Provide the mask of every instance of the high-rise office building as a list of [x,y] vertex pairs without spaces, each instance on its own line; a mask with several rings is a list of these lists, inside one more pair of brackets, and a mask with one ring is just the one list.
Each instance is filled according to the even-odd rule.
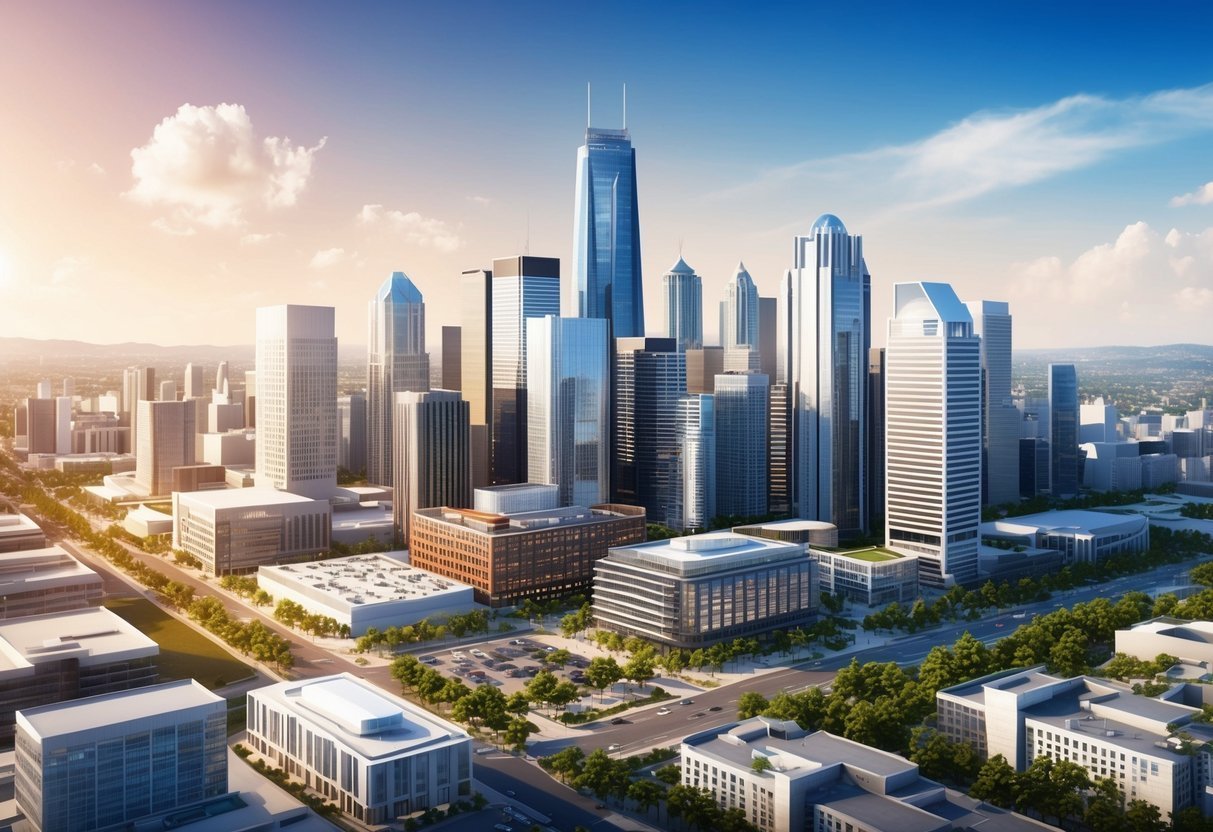
[[602,319],[548,317],[527,319],[527,376],[528,482],[558,485],[559,505],[595,505],[610,500],[610,367],[609,324]]
[[54,453],[59,454],[70,454],[72,450],[72,423],[73,399],[68,396],[59,396],[54,399],[55,405],[55,444]]
[[177,401],[177,388],[175,380],[167,379],[169,380],[162,380],[159,384],[159,393],[157,399],[159,401]]
[[768,458],[769,483],[768,490],[768,509],[771,514],[786,515],[792,512],[791,494],[790,447],[791,434],[788,387],[786,383],[777,383],[770,387],[769,401]]
[[710,394],[714,391],[715,376],[724,372],[724,349],[717,346],[686,350],[687,393],[692,395],[699,394]]
[[143,400],[155,400],[156,391],[155,384],[155,369],[151,367],[132,367],[126,369],[123,374],[122,407],[121,417],[125,425],[130,426],[131,440],[130,448],[134,449],[138,447],[137,440],[137,402]]
[[459,282],[462,312],[461,339],[461,387],[463,398],[469,405],[471,450],[473,461],[473,487],[484,487],[491,483],[492,362],[492,271],[478,269],[462,271]]
[[393,504],[394,522],[404,547],[410,545],[412,511],[419,509],[440,506],[464,508],[471,504],[472,494],[469,437],[469,407],[457,391],[410,392],[396,393],[394,419]]
[[339,427],[338,466],[354,474],[365,471],[367,462],[367,454],[366,431],[368,422],[366,396],[364,392],[353,392],[338,398]]
[[195,464],[196,406],[193,401],[143,401],[138,403],[136,418],[138,426],[138,445],[136,449],[136,461],[135,482],[151,496],[170,495],[173,484],[173,468]]
[[767,514],[769,480],[768,455],[769,379],[761,373],[732,373],[718,375],[715,380],[716,437],[717,445],[716,461],[719,473],[716,491],[717,513],[724,516],[759,517]]
[[760,369],[774,385],[776,377],[777,351],[777,336],[778,302],[776,297],[758,297],[759,317],[757,350],[760,358]]
[[868,397],[867,452],[868,514],[871,521],[885,516],[885,348],[870,348],[868,354]]
[[462,374],[461,370],[462,348],[462,327],[444,325],[441,330],[442,342],[441,367],[441,389],[454,390],[462,390]]
[[679,453],[676,417],[678,400],[686,395],[686,353],[678,351],[674,340],[666,338],[624,338],[616,340],[613,380],[614,396],[614,470],[612,487],[619,501],[643,506],[649,518],[668,518],[672,494],[670,479],[673,458]]
[[1047,491],[1049,486],[1049,465],[1050,457],[1048,440],[1038,437],[1020,438],[1019,444],[1020,458],[1019,466],[1020,476],[1020,496],[1029,499]]
[[721,343],[726,352],[737,347],[749,347],[756,351],[759,347],[759,306],[757,289],[743,263],[739,262],[734,274],[726,285],[725,297],[721,305]]
[[425,308],[422,294],[404,272],[394,272],[381,286],[369,306],[367,405],[367,478],[370,483],[384,485],[392,483],[392,418],[394,393],[407,391],[424,391],[429,389],[429,359],[425,349]]
[[256,368],[258,383],[258,421],[255,457],[256,484],[283,490],[314,499],[328,499],[336,489],[338,427],[337,410],[337,340],[334,333],[334,309],[330,307],[285,305],[256,309]]
[[680,257],[678,261],[663,277],[663,292],[665,307],[666,337],[674,339],[679,350],[700,349],[703,345],[702,322],[702,280],[688,264]]
[[492,276],[492,392],[490,442],[491,446],[491,480],[495,485],[525,482],[528,469],[527,428],[527,319],[560,314],[559,259],[524,255],[494,260]]
[[184,393],[183,398],[188,399],[198,398],[206,395],[204,388],[204,370],[201,364],[196,364],[191,362],[186,365],[184,373],[184,383],[183,381]]
[[624,129],[612,130],[587,127],[585,143],[578,151],[574,225],[574,258],[566,310],[568,316],[609,319],[612,326],[612,337],[643,337],[645,333],[635,154],[626,125]]
[[1079,415],[1078,379],[1075,366],[1071,364],[1048,364],[1049,427],[1049,486],[1051,494],[1056,497],[1072,497],[1078,494],[1080,479],[1081,460],[1078,447]]
[[918,555],[921,583],[935,587],[976,582],[978,534],[981,517],[981,371],[980,340],[973,333],[972,317],[948,284],[923,282],[895,284],[894,317],[890,318],[886,351],[886,541],[888,548]]
[[717,448],[715,406],[714,394],[686,395],[678,401],[676,423],[680,451],[676,459],[676,469],[673,473],[673,489],[676,493],[666,524],[673,528],[706,530],[716,514],[717,469],[716,458]]
[[1007,302],[977,301],[967,303],[974,323],[974,331],[981,339],[983,386],[983,448],[982,497],[983,505],[999,505],[1016,501],[1019,496],[1019,444],[1021,415],[1011,399],[1012,365],[1012,319]]
[[256,428],[257,378],[257,374],[255,370],[245,371],[245,395],[244,406],[245,428]]
[[26,398],[26,421],[27,451],[31,454],[55,454],[58,437],[57,404],[55,399],[49,398]]
[[868,530],[866,470],[867,368],[869,344],[870,276],[863,258],[861,236],[850,235],[839,218],[826,213],[815,221],[808,235],[795,238],[794,264],[781,285],[778,329],[782,368],[777,369],[777,380],[786,380],[789,387],[792,437],[791,449],[793,501],[798,517],[834,523],[843,538],[859,535]]

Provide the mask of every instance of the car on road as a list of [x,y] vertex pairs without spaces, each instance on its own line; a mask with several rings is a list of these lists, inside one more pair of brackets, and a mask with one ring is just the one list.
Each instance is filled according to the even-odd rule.
[[713,706],[708,709],[711,712],[718,712],[722,710],[722,706]]
[[608,752],[613,752],[618,750],[623,747],[619,744],[610,744],[607,749]]
[[527,647],[531,644],[528,640],[524,639],[514,639],[509,642],[511,645]]
[[996,623],[995,624],[995,628],[1002,628],[1006,627],[1004,622],[998,622]]
[[630,724],[628,720],[624,718],[620,717],[616,717],[610,721],[610,725],[619,725]]
[[670,714],[671,712],[670,708],[663,707],[656,711],[657,715],[662,716]]
[[706,714],[706,712],[701,711],[693,714],[689,719],[696,719],[704,717]]
[[494,829],[500,832],[512,832],[512,827],[506,824],[502,823],[498,823],[494,825]]
[[686,706],[694,704],[694,699],[684,699],[678,703],[683,706]]

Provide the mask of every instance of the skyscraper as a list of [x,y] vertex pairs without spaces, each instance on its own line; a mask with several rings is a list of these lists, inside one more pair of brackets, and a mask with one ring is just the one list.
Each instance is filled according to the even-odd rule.
[[778,515],[786,515],[792,512],[789,458],[791,432],[790,423],[788,386],[785,382],[771,385],[769,397],[768,457],[769,484],[768,489],[768,512]]
[[778,303],[775,297],[760,297],[758,299],[759,317],[757,349],[760,357],[760,366],[761,372],[767,375],[773,385],[776,379],[777,347],[777,327]]
[[441,331],[442,341],[441,370],[441,388],[449,390],[462,390],[462,367],[461,363],[462,355],[462,331],[460,326],[443,326]]
[[868,352],[868,416],[866,449],[867,455],[868,512],[870,522],[885,515],[885,348],[870,348]]
[[1078,447],[1079,413],[1078,382],[1075,365],[1070,364],[1050,364],[1048,368],[1049,428],[1049,488],[1054,497],[1072,497],[1077,495],[1080,478],[1080,459]]
[[574,261],[566,309],[569,316],[609,319],[612,326],[612,337],[643,337],[645,333],[635,155],[626,126],[622,130],[612,130],[587,127],[585,143],[578,151],[574,225]]
[[196,408],[194,401],[143,401],[138,403],[136,418],[139,427],[135,479],[136,483],[151,496],[169,495],[173,489],[173,468],[195,464]]
[[619,501],[643,506],[652,522],[665,522],[671,503],[671,461],[679,452],[676,418],[678,400],[686,395],[686,353],[678,351],[674,340],[665,338],[622,338],[615,341],[615,362],[613,375],[614,411],[613,489]]
[[469,405],[471,450],[473,461],[473,487],[483,487],[491,484],[492,360],[492,272],[488,270],[463,270],[459,282],[462,313],[461,336],[461,387],[463,398]]
[[677,406],[676,425],[679,447],[674,478],[674,489],[677,493],[665,522],[670,527],[683,530],[692,529],[706,530],[717,513],[716,504],[717,483],[715,398],[713,394],[687,395],[680,399]]
[[353,392],[338,398],[338,407],[340,426],[340,433],[338,455],[338,465],[350,472],[356,474],[365,470],[366,464],[366,446],[367,412],[366,395],[362,392]]
[[558,485],[559,505],[591,506],[609,501],[610,495],[610,373],[609,324],[602,319],[548,317],[527,319],[528,482]]
[[189,399],[198,398],[206,395],[204,388],[204,371],[201,364],[187,363],[184,373],[184,392],[183,399]]
[[894,315],[889,321],[886,355],[886,542],[890,548],[918,555],[921,583],[935,587],[976,582],[981,476],[981,394],[980,341],[973,333],[972,317],[947,283],[896,283]]
[[767,515],[769,478],[768,456],[769,380],[761,373],[734,373],[718,375],[715,380],[716,429],[718,479],[716,491],[717,513],[724,516],[757,517]]
[[425,309],[422,294],[404,272],[394,272],[381,286],[369,306],[367,406],[367,478],[370,483],[384,485],[391,484],[393,395],[405,391],[424,391],[429,389],[429,360],[425,348]]
[[1021,414],[1011,401],[1012,371],[1012,319],[1007,302],[977,301],[966,303],[973,319],[975,332],[981,339],[983,386],[983,446],[982,497],[983,505],[998,505],[1016,501],[1019,496],[1019,447]]
[[494,485],[525,482],[528,470],[527,429],[527,319],[560,314],[559,259],[525,255],[494,259],[492,278],[492,331],[491,480]]
[[411,513],[420,508],[443,506],[464,508],[471,504],[472,493],[469,436],[469,407],[458,392],[450,391],[409,392],[395,393],[393,484],[394,493],[393,506],[394,522],[403,545],[410,546]]
[[862,253],[862,237],[849,235],[840,219],[827,213],[815,221],[808,235],[795,238],[794,264],[781,285],[778,331],[782,367],[777,369],[778,380],[787,380],[790,398],[792,501],[799,517],[834,523],[843,538],[861,534],[868,529],[866,470],[866,375],[870,337],[867,325],[870,314],[870,277]]
[[739,263],[733,276],[726,284],[725,298],[722,303],[721,326],[721,343],[726,351],[739,347],[748,347],[757,352],[759,348],[759,305],[757,289],[743,263]]
[[702,323],[702,280],[688,264],[680,257],[678,261],[663,277],[663,293],[665,305],[666,336],[675,340],[679,350],[699,349],[703,346]]
[[337,340],[334,334],[334,309],[330,307],[286,305],[256,309],[256,369],[258,381],[258,421],[255,459],[256,485],[285,490],[308,498],[327,499],[336,489],[338,425],[337,414]]

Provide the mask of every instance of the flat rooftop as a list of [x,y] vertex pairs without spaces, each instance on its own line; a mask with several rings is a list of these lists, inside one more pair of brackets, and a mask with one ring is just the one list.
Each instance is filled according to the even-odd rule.
[[898,832],[935,832],[948,826],[944,820],[933,813],[892,797],[869,792],[857,786],[842,781],[827,787],[810,792],[809,797],[813,803],[826,805],[831,809],[855,819],[864,829],[891,830]]
[[805,545],[728,532],[714,532],[611,548],[607,559],[616,562],[624,562],[688,576],[713,571],[720,571],[773,560],[807,557]]
[[425,598],[470,591],[470,586],[405,563],[397,557],[382,553],[344,557],[308,563],[261,567],[257,574],[282,583],[307,587],[331,601],[355,606]]
[[1167,617],[1161,617],[1135,624],[1128,629],[1133,632],[1145,632],[1207,644],[1213,643],[1213,622],[1205,621],[1190,621]]
[[255,506],[283,505],[304,503],[321,502],[285,491],[261,487],[213,490],[183,493],[180,498],[194,504],[216,509],[225,509]]
[[1064,681],[1061,677],[1052,676],[1044,672],[1045,666],[1041,665],[1033,668],[1002,671],[943,689],[939,692],[955,697],[966,699],[975,703],[984,703],[984,693],[987,686],[1000,690],[1006,690],[1021,694],[1044,687],[1057,684]]
[[904,559],[910,556],[881,547],[867,547],[856,549],[837,549],[812,546],[812,550],[819,550],[835,556],[839,556],[867,562],[878,563]]
[[59,545],[53,545],[49,547],[0,554],[0,597],[30,592],[49,590],[55,587],[91,583],[101,584],[101,578],[96,572],[81,563]]
[[91,607],[76,610],[10,619],[0,621],[0,672],[30,668],[37,664],[68,658],[77,658],[82,666],[87,666],[158,655],[159,649],[155,642],[117,615],[102,607]]
[[1026,534],[1038,531],[1063,530],[1095,533],[1127,526],[1140,526],[1146,523],[1145,517],[1134,514],[1120,514],[1083,510],[1060,510],[1015,517],[1010,517],[981,524],[982,533],[997,532]]
[[[415,514],[493,536],[530,533],[552,528],[562,528],[582,524],[600,523],[631,516],[643,516],[643,509],[632,507],[617,507],[613,505],[604,504],[596,506],[571,506],[505,515],[468,509],[441,507],[416,510]],[[637,513],[632,515],[616,508],[635,509]]]
[[217,704],[226,709],[225,701],[191,678],[151,686],[25,709],[18,712],[42,739],[72,734],[105,726],[139,721],[193,707]]
[[40,527],[26,515],[19,513],[0,513],[0,539],[12,536],[23,536],[33,533],[41,532]]

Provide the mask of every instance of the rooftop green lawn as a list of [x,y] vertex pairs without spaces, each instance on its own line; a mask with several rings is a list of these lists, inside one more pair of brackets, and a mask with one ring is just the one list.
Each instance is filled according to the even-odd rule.
[[193,678],[208,688],[215,689],[252,676],[253,670],[205,636],[167,613],[145,598],[113,598],[106,601],[105,606],[140,630],[159,645],[158,667],[161,681]]
[[902,558],[904,556],[880,547],[871,548],[839,552],[837,553],[853,559],[876,563],[894,560]]

